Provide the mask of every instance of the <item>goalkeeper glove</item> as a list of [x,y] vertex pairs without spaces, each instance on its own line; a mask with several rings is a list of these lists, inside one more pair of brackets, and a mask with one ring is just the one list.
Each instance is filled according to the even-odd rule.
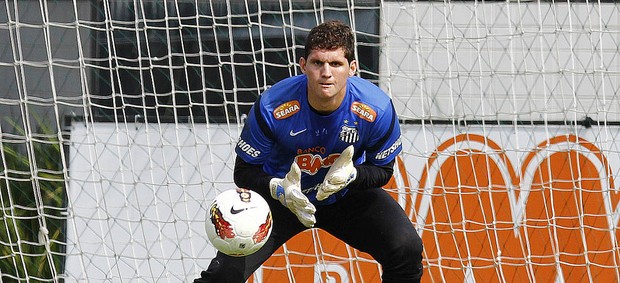
[[316,222],[314,214],[316,210],[315,207],[301,191],[301,171],[297,164],[294,161],[290,170],[283,179],[277,178],[272,178],[269,183],[271,195],[273,198],[278,200],[286,207],[294,213],[302,224],[307,227],[313,227]]
[[326,175],[322,184],[320,184],[316,197],[320,201],[339,191],[351,182],[356,179],[357,171],[352,161],[354,147],[352,146],[347,147],[335,161]]

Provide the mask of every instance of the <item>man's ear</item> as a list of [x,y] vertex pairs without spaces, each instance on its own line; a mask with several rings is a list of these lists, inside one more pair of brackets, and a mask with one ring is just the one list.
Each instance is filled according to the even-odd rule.
[[350,66],[349,75],[350,76],[354,76],[356,74],[357,70],[357,62],[356,60],[352,60],[349,65]]
[[300,57],[299,62],[300,67],[301,71],[301,72],[305,74],[306,61],[304,57]]

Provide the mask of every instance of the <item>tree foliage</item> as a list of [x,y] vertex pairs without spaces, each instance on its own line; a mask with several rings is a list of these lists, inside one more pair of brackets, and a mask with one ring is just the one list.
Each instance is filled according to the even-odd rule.
[[0,135],[0,282],[60,282],[64,263],[66,215],[65,176],[62,155],[62,146],[57,133],[50,129],[39,119],[36,124],[38,134],[27,133],[22,126],[12,120],[6,120],[14,133],[3,130]]

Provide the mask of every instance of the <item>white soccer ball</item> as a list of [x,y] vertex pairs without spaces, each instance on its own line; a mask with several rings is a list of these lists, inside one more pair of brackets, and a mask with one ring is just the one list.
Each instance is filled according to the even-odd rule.
[[209,239],[213,246],[221,252],[231,256],[244,256],[249,255],[259,250],[265,243],[271,234],[272,228],[272,217],[270,209],[266,201],[257,193],[247,189],[238,188],[225,191],[216,196],[209,208],[206,219],[206,232]]

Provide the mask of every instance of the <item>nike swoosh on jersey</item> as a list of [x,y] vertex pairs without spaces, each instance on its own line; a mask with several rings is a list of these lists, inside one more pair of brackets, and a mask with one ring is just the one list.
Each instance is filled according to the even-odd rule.
[[307,129],[306,127],[305,129],[295,132],[292,129],[290,132],[290,136],[295,136],[300,134],[306,131]]

